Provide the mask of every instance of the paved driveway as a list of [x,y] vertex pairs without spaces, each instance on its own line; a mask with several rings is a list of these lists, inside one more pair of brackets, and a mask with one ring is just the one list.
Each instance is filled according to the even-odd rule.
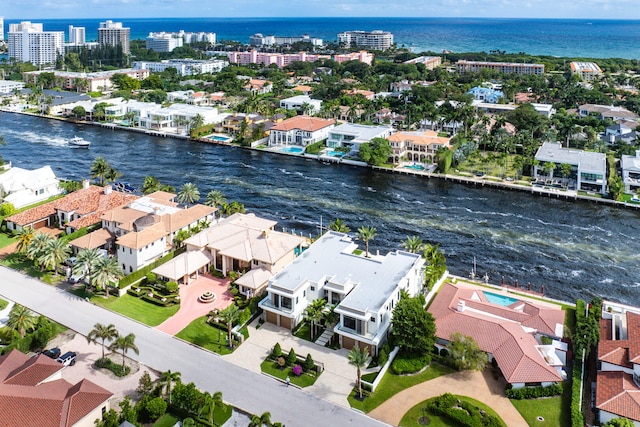
[[[187,326],[194,320],[207,314],[214,309],[223,309],[233,303],[233,296],[228,289],[229,285],[229,279],[219,279],[209,275],[202,275],[188,285],[180,285],[179,291],[180,299],[180,306],[179,311],[157,327],[157,329],[171,335],[175,335]],[[200,302],[198,297],[206,291],[213,292],[216,296],[215,302],[207,303]]]
[[363,427],[385,425],[360,413],[321,399],[310,393],[303,392],[296,388],[282,385],[265,376],[236,365],[218,356],[176,339],[169,335],[89,303],[73,295],[45,284],[4,267],[0,267],[0,295],[21,304],[66,326],[84,335],[90,331],[95,323],[114,324],[122,334],[134,333],[140,354],[137,358],[140,362],[161,372],[168,370],[180,371],[184,382],[194,382],[200,389],[211,392],[222,391],[225,401],[249,413],[259,414],[268,411],[272,414],[272,418],[290,427],[358,426]]

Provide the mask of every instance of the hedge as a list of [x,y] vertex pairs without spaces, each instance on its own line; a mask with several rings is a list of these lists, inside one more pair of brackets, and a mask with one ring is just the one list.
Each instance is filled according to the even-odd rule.
[[399,353],[392,363],[391,368],[392,373],[399,375],[418,372],[431,362],[431,356],[428,354],[420,355],[403,353]]
[[470,427],[502,427],[503,425],[500,419],[483,411],[474,405],[466,401],[458,399],[449,393],[446,393],[433,399],[427,406],[428,410],[434,414],[448,419],[461,426]]
[[516,389],[510,388],[506,389],[506,394],[508,398],[517,400],[528,399],[534,399],[544,397],[548,397],[561,395],[563,391],[561,384],[552,384],[554,385],[547,386],[525,387]]
[[124,377],[130,373],[130,367],[125,365],[124,367],[120,364],[113,362],[110,358],[107,357],[98,359],[95,363],[96,368],[102,368],[107,369],[114,373],[117,377]]
[[84,227],[73,232],[69,234],[64,235],[59,238],[62,242],[68,243],[78,238],[88,234],[100,228],[101,228],[101,224],[96,224],[88,227]]
[[582,385],[582,362],[580,358],[576,357],[575,356],[572,371],[571,410],[571,421],[572,427],[583,427],[585,424],[584,417],[581,408],[581,398],[580,400]]
[[[160,293],[154,288],[150,286],[142,286],[140,287],[136,286],[134,290],[134,287],[127,290],[127,293],[131,295],[142,299],[149,302],[162,306],[168,306],[180,303],[179,296],[177,293],[173,293],[165,294]],[[152,296],[148,296],[151,292]]]
[[118,287],[121,289],[142,279],[143,278],[154,269],[169,260],[170,260],[186,251],[186,247],[183,247],[171,252],[159,259],[155,261],[151,264],[140,269],[126,276],[119,281]]

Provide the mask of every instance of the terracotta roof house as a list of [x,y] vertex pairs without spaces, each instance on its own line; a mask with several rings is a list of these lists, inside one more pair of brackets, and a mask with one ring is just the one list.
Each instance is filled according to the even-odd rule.
[[63,365],[44,355],[29,357],[15,349],[0,358],[0,419],[3,427],[23,427],[27,426],[50,427],[87,427],[94,426],[94,421],[101,418],[103,413],[110,409],[109,400],[114,394],[85,378],[74,385],[62,379]]
[[327,138],[330,130],[335,126],[334,120],[324,119],[301,115],[303,116],[296,116],[278,123],[270,129],[269,138],[269,145],[292,145],[305,146],[323,140]]
[[164,192],[156,192],[149,195],[138,198],[125,206],[121,206],[103,213],[101,217],[102,227],[115,237],[116,251],[117,257],[123,271],[127,274],[147,265],[166,254],[172,247],[174,238],[179,231],[196,225],[201,221],[213,221],[216,209],[212,207],[198,204],[184,208],[174,202],[175,194]]
[[451,138],[439,136],[436,131],[428,130],[423,131],[407,132],[398,132],[392,135],[387,138],[393,150],[393,163],[398,164],[405,160],[409,162],[413,162],[426,163],[430,164],[435,162],[436,152],[442,147],[449,148]]
[[306,240],[304,238],[287,233],[275,231],[276,222],[258,217],[252,214],[241,214],[237,213],[214,224],[184,241],[187,251],[174,259],[153,270],[155,274],[180,283],[189,283],[192,276],[196,277],[212,267],[226,275],[229,271],[246,272],[237,281],[241,292],[248,295],[258,295],[265,287],[270,277],[296,258]]
[[636,426],[640,426],[640,308],[604,301],[602,315],[600,322],[600,339],[597,352],[599,370],[596,379],[596,397],[595,405],[599,410],[599,419],[601,424],[605,424],[612,419],[622,417],[632,420]]
[[[548,385],[562,381],[566,376],[563,370],[566,359],[565,345],[557,340],[563,336],[564,313],[559,307],[546,303],[521,300],[482,288],[468,285],[444,283],[432,303],[429,309],[436,322],[437,345],[444,348],[452,335],[457,332],[473,338],[482,350],[488,353],[490,360],[494,359],[508,383],[517,389],[526,385]],[[555,339],[551,345],[542,345],[541,340],[542,335]]]
[[87,226],[99,223],[101,215],[106,211],[125,205],[138,198],[137,196],[112,190],[110,186],[103,187],[93,186],[85,182],[84,187],[61,198],[19,213],[6,218],[8,230],[20,230],[24,227],[30,226],[36,229],[57,223],[65,225],[67,233],[74,231]]
[[247,83],[244,87],[249,92],[256,94],[264,94],[268,93],[272,91],[273,86],[271,82],[267,80],[257,79],[249,79]]

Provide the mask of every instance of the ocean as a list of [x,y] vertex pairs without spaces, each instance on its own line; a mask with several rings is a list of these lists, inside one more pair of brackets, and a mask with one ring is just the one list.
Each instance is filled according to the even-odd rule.
[[[415,52],[430,51],[475,52],[500,50],[512,53],[525,52],[530,54],[568,57],[640,59],[640,20],[517,19],[465,18],[148,18],[112,19],[131,28],[131,39],[144,39],[152,31],[171,31],[216,32],[218,40],[234,40],[247,43],[253,33],[293,36],[305,34],[328,41],[336,41],[338,32],[353,30],[363,30],[368,31],[377,29],[393,32],[397,46],[405,46]],[[85,27],[88,41],[97,39],[98,23],[106,19],[65,19],[33,20],[44,23],[45,30],[68,32],[68,25]],[[9,24],[18,20],[5,20],[5,30],[9,29]]]

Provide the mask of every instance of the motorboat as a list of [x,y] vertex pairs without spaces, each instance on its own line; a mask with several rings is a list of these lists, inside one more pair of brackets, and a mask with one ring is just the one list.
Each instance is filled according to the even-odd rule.
[[77,136],[74,136],[74,137],[68,140],[68,144],[75,147],[85,148],[89,148],[90,144],[90,142],[85,140],[84,139]]

